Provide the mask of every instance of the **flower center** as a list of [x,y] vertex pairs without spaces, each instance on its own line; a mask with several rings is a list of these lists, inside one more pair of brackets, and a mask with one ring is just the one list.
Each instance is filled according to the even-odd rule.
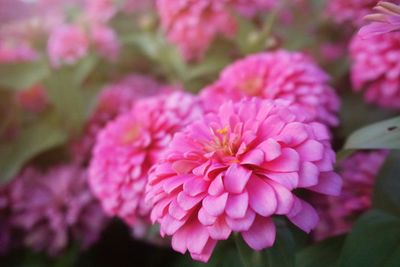
[[121,143],[126,145],[127,144],[131,143],[136,139],[137,139],[140,133],[140,129],[139,125],[133,125],[126,129],[126,130],[122,135],[121,139]]
[[259,78],[249,78],[242,82],[240,86],[239,85],[240,90],[244,92],[246,95],[251,96],[256,96],[260,94],[261,93],[263,80]]

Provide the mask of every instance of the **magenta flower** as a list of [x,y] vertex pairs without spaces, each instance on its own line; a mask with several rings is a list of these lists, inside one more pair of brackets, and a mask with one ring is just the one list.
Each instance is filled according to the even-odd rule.
[[147,220],[150,206],[145,203],[143,195],[148,178],[147,173],[151,166],[157,162],[171,140],[174,133],[201,114],[195,98],[191,95],[180,92],[175,92],[137,101],[132,110],[121,115],[111,122],[99,133],[90,166],[90,183],[93,191],[102,204],[105,211],[110,215],[117,215],[133,226],[140,220]]
[[99,93],[94,111],[85,126],[81,137],[71,143],[71,152],[76,161],[81,162],[87,161],[90,158],[95,141],[98,133],[107,123],[115,118],[120,114],[129,111],[132,107],[136,100],[158,94],[169,89],[148,76],[136,74],[131,74],[112,84],[108,85]]
[[167,33],[168,40],[177,45],[183,56],[187,59],[196,59],[202,56],[212,41],[218,36],[233,37],[236,31],[236,24],[234,18],[228,11],[226,7],[226,1],[200,0],[196,1],[178,0],[158,0],[157,3],[158,12],[160,17],[162,26]]
[[389,34],[371,36],[371,38],[363,39],[359,36],[354,37],[350,45],[350,57],[352,62],[351,69],[351,78],[353,86],[353,90],[358,91],[364,90],[364,97],[367,102],[377,104],[383,107],[398,109],[400,108],[400,32],[387,33]]
[[89,43],[88,38],[83,30],[79,26],[75,25],[65,25],[55,28],[50,35],[47,48],[49,57],[52,65],[57,68],[64,64],[73,64],[86,55],[88,49]]
[[5,63],[16,63],[21,62],[32,61],[38,58],[38,55],[36,51],[26,44],[25,43],[21,43],[17,45],[8,44],[5,42],[0,40],[0,64]]
[[349,23],[357,27],[361,25],[363,17],[369,14],[373,7],[377,4],[378,0],[330,0],[328,2],[326,11],[327,15],[335,21],[335,22],[340,24]]
[[278,5],[279,1],[277,0],[234,0],[230,2],[232,2],[234,6],[236,11],[240,14],[247,17],[251,17],[260,12],[273,9],[274,8]]
[[91,37],[95,48],[99,54],[108,59],[112,61],[116,60],[119,54],[120,50],[120,46],[118,38],[116,32],[111,28],[107,26],[101,25],[94,25],[91,30]]
[[22,230],[25,245],[39,251],[46,251],[51,255],[56,255],[66,248],[71,239],[78,241],[82,248],[85,248],[92,244],[98,239],[101,232],[105,225],[106,218],[99,204],[92,195],[87,185],[86,175],[86,171],[72,165],[62,165],[49,169],[46,173],[33,168],[29,168],[22,172],[22,174],[16,178],[10,186],[10,203],[12,211],[11,221],[13,226]]
[[284,215],[292,222],[303,230],[308,232],[315,227],[318,221],[318,216],[313,207],[295,194],[293,190],[302,188],[330,195],[338,195],[341,188],[341,178],[332,170],[336,155],[330,146],[329,132],[325,126],[316,122],[309,123],[305,122],[284,103],[255,98],[234,104],[228,102],[222,105],[218,113],[209,113],[201,120],[197,120],[175,135],[165,155],[164,160],[153,168],[150,175],[146,198],[153,206],[151,213],[151,221],[160,223],[161,236],[172,235],[172,248],[182,253],[189,251],[193,259],[207,262],[218,240],[227,240],[233,231],[240,233],[248,245],[255,250],[261,250],[273,245],[276,232],[272,219],[272,215]]
[[349,232],[356,218],[371,207],[373,189],[377,175],[388,154],[388,151],[372,151],[370,152],[358,152],[348,158],[341,163],[339,167],[339,172],[343,179],[343,187],[342,194],[337,197],[315,197],[314,202],[321,216],[321,220],[316,229],[314,235],[317,240],[321,240],[331,236],[339,235]]
[[363,18],[372,22],[365,26],[360,29],[359,34],[364,39],[374,35],[386,33],[394,31],[400,31],[400,6],[392,3],[380,1],[374,9],[379,13],[369,15]]
[[335,92],[328,84],[329,76],[321,69],[309,58],[301,53],[281,50],[276,52],[255,54],[237,61],[225,68],[222,72],[218,81],[201,92],[200,97],[206,110],[212,111],[219,107],[223,102],[230,99],[236,101],[248,96],[255,96],[270,100],[283,99],[291,102],[294,108],[299,109],[300,114],[306,115],[309,120],[316,120],[335,127],[338,123],[338,119],[336,114],[340,105],[339,99]]
[[95,24],[100,23],[100,24],[105,23],[112,19],[113,16],[117,13],[118,9],[118,3],[117,5],[118,0],[86,0],[85,3],[85,12],[90,22]]

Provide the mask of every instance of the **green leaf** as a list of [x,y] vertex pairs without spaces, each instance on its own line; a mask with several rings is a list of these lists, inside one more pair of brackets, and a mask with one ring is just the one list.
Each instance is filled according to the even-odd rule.
[[393,213],[400,215],[400,181],[399,177],[400,169],[400,151],[392,151],[385,163],[382,167],[379,173],[378,178],[375,185],[373,199],[373,205],[375,208],[384,210]]
[[399,266],[398,260],[400,256],[400,218],[382,211],[376,210],[372,210],[360,218],[353,227],[352,231],[346,239],[343,248],[342,253],[340,257],[338,267],[344,267],[364,266],[373,267],[395,267]]
[[306,248],[299,252],[296,256],[296,267],[318,267],[322,266],[327,267],[331,267],[336,266],[340,253],[342,247],[346,236],[338,236],[331,238],[327,239],[321,242]]
[[400,116],[394,118],[376,123],[370,125],[360,129],[353,133],[348,139],[345,145],[346,149],[400,149]]
[[45,151],[60,145],[66,141],[67,137],[66,133],[59,128],[58,128],[47,118],[46,118],[26,128],[11,142],[0,144],[0,168],[0,183],[5,183],[15,176],[24,164],[32,158]]
[[55,107],[60,116],[64,120],[64,124],[68,130],[75,132],[79,130],[85,120],[89,103],[87,98],[78,82],[79,78],[77,75],[76,70],[69,67],[65,67],[55,72],[47,79],[44,82],[45,87],[50,100]]
[[5,89],[20,90],[28,88],[34,85],[46,77],[50,72],[47,65],[44,61],[33,61],[35,62],[18,63],[0,64],[0,88]]

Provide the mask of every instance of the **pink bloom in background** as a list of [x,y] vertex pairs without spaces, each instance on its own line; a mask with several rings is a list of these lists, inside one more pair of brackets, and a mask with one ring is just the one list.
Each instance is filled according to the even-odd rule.
[[16,94],[16,103],[21,107],[27,111],[29,111],[35,113],[39,113],[45,110],[49,102],[46,91],[44,87],[40,85],[35,85],[30,88],[20,91],[19,90]]
[[136,101],[132,110],[121,115],[111,122],[99,133],[90,165],[90,183],[93,191],[102,204],[106,212],[110,215],[115,215],[120,217],[133,227],[142,220],[147,221],[150,207],[144,201],[144,192],[148,177],[147,173],[150,167],[158,161],[167,146],[170,142],[173,134],[194,119],[200,117],[201,111],[194,96],[181,92],[174,92]]
[[92,114],[85,126],[82,135],[79,139],[72,142],[71,147],[73,157],[79,162],[84,162],[89,159],[98,133],[106,124],[120,114],[129,111],[132,107],[136,100],[146,97],[152,96],[164,91],[168,90],[168,88],[159,83],[152,78],[148,76],[136,74],[131,74],[112,84],[105,86],[98,96],[96,105]]
[[161,236],[172,235],[172,248],[182,253],[189,251],[193,259],[207,262],[218,240],[225,240],[234,232],[239,232],[249,246],[255,250],[260,250],[272,246],[275,240],[276,230],[272,219],[272,215],[284,215],[292,222],[307,233],[315,227],[318,221],[318,215],[312,206],[295,195],[293,190],[303,188],[329,195],[336,195],[340,193],[342,179],[332,170],[336,155],[330,146],[330,135],[325,125],[315,122],[304,122],[298,114],[291,111],[284,101],[271,101],[255,98],[234,104],[230,101],[221,106],[218,113],[210,113],[186,127],[183,131],[175,135],[161,162],[151,170],[146,200],[153,205],[151,213],[151,221],[160,223]]
[[359,36],[355,36],[350,44],[351,72],[351,78],[353,86],[353,90],[358,91],[364,90],[364,97],[367,102],[377,104],[383,107],[390,108],[400,109],[400,32],[395,32],[382,35],[371,36],[371,38],[363,39]]
[[11,221],[13,226],[23,230],[23,240],[25,245],[37,251],[45,251],[52,255],[56,255],[66,248],[71,239],[78,241],[82,248],[86,248],[97,240],[106,222],[106,218],[99,204],[92,195],[87,184],[87,172],[79,167],[72,165],[61,165],[52,168],[44,172],[34,168],[28,168],[10,184],[10,203],[12,211]]
[[254,54],[235,62],[224,69],[220,75],[220,78],[212,85],[206,88],[201,92],[200,97],[206,110],[215,110],[225,101],[230,99],[236,101],[248,96],[255,96],[270,100],[281,99],[287,100],[292,103],[293,108],[299,109],[300,114],[304,114],[310,120],[316,120],[334,127],[338,124],[338,119],[336,114],[340,105],[339,99],[335,92],[328,84],[329,76],[321,69],[309,58],[301,53],[281,50],[276,52]]
[[364,16],[370,14],[372,9],[378,2],[378,0],[330,0],[327,5],[326,12],[329,17],[337,23],[341,24],[348,23],[352,24],[357,27],[362,24],[362,20]]
[[400,31],[400,6],[392,3],[386,2],[379,2],[377,6],[373,9],[380,13],[368,15],[363,19],[373,22],[360,29],[359,34],[362,38],[367,38],[374,35],[386,33],[394,31]]
[[197,59],[201,57],[214,39],[218,36],[233,37],[236,31],[236,23],[234,18],[229,12],[226,5],[227,1],[201,0],[196,1],[190,0],[157,0],[157,7],[160,18],[162,26],[166,32],[168,39],[178,47],[182,54],[187,59]]
[[81,27],[77,25],[64,25],[56,28],[52,31],[49,37],[47,50],[51,63],[54,67],[59,67],[63,64],[74,64],[79,60],[86,55],[88,49],[89,43],[88,37]]
[[280,0],[231,0],[237,12],[244,16],[250,17],[254,15],[263,11],[270,10],[274,8],[278,5],[279,1]]
[[126,0],[124,3],[122,12],[126,12],[128,13],[137,12],[142,12],[148,10],[154,9],[156,0]]
[[119,54],[120,50],[120,44],[116,32],[111,28],[107,26],[103,25],[94,25],[91,30],[91,37],[95,48],[99,54],[108,59],[114,61],[116,60]]
[[21,62],[32,61],[38,58],[38,55],[36,51],[26,44],[24,43],[14,44],[8,44],[4,41],[0,39],[0,64],[5,63],[17,63]]
[[373,189],[377,175],[388,154],[388,151],[372,151],[370,152],[357,152],[342,162],[339,167],[339,172],[343,179],[343,187],[342,194],[337,197],[326,197],[318,196],[314,198],[317,209],[321,216],[321,220],[314,233],[316,239],[321,240],[329,237],[346,233],[351,230],[352,225],[359,215],[371,208],[372,197]]
[[85,11],[87,16],[91,23],[97,24],[98,23],[105,23],[109,21],[116,14],[118,10],[118,0],[86,0]]

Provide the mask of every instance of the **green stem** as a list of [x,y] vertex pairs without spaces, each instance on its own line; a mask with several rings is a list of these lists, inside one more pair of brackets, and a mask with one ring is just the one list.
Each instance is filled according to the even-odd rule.
[[242,263],[244,267],[252,267],[250,262],[246,262],[248,261],[245,259],[249,257],[246,257],[246,253],[244,248],[243,247],[243,243],[239,234],[235,233],[234,235],[234,239],[237,250]]

